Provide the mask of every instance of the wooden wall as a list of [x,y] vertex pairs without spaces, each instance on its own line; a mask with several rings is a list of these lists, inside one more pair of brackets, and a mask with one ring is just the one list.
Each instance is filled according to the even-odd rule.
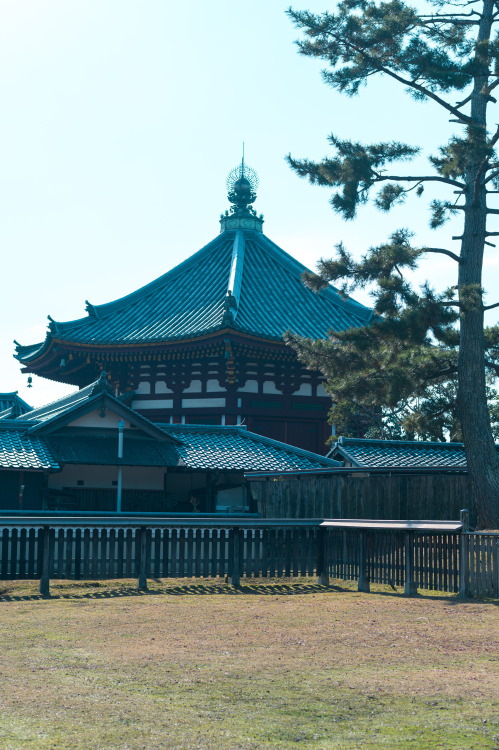
[[471,490],[471,482],[467,474],[428,473],[353,475],[343,474],[311,475],[294,478],[279,477],[254,480],[248,477],[250,489],[258,510],[264,518],[356,518],[458,520],[460,509],[468,509],[470,513],[470,522],[473,528],[476,521],[476,509]]

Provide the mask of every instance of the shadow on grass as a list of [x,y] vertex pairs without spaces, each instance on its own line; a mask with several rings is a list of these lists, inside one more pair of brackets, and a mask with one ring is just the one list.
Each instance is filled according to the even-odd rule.
[[206,585],[197,583],[174,586],[161,586],[161,582],[157,579],[149,579],[154,586],[143,591],[133,586],[125,586],[118,588],[107,588],[101,591],[97,590],[80,592],[73,590],[78,588],[87,589],[91,587],[103,587],[106,583],[86,581],[70,583],[72,591],[66,592],[56,590],[67,586],[55,583],[51,585],[51,593],[47,598],[39,594],[22,594],[10,593],[8,588],[0,589],[0,602],[29,601],[48,599],[74,600],[87,599],[93,600],[128,597],[160,596],[197,596],[201,595],[230,596],[265,595],[270,596],[297,595],[349,591],[340,587],[332,585],[328,587],[317,584],[257,584],[242,584],[236,587],[225,583]]
[[[0,590],[0,603],[5,602],[35,601],[47,599],[56,600],[97,600],[130,597],[169,596],[198,596],[202,595],[219,596],[289,596],[331,593],[336,593],[364,596],[357,591],[355,585],[345,586],[338,583],[325,586],[315,583],[274,583],[244,582],[236,587],[227,583],[215,581],[211,584],[191,583],[165,586],[160,579],[149,579],[150,588],[142,590],[133,585],[125,584],[118,588],[108,588],[105,581],[69,581],[62,583],[51,583],[51,595],[44,597],[37,593],[16,593],[7,586]],[[420,590],[417,595],[405,597],[403,587],[395,590],[373,588],[366,596],[405,599],[421,599],[433,601],[441,601],[454,606],[470,603],[484,603],[499,607],[499,600],[472,598],[461,598],[455,593],[441,593]]]

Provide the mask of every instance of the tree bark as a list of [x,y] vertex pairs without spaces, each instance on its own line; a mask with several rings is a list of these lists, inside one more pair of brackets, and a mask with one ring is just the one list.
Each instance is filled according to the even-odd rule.
[[[480,163],[474,163],[468,169],[466,175],[464,226],[461,248],[458,283],[460,299],[464,306],[460,318],[460,338],[458,380],[459,387],[458,404],[469,473],[471,478],[477,506],[477,524],[479,528],[496,528],[499,522],[499,461],[492,433],[486,395],[484,317],[482,306],[467,309],[466,292],[470,284],[482,288],[482,271],[487,219],[486,190],[480,170]],[[482,93],[488,79],[488,66],[480,45],[490,38],[494,5],[494,0],[484,0],[481,20],[477,38],[477,60],[482,63],[482,72],[475,75],[471,104],[471,116],[480,138],[487,139],[486,121],[487,109],[487,97]]]

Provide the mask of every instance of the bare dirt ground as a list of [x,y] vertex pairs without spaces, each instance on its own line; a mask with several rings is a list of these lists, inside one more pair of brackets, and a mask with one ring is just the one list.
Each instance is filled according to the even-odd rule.
[[154,749],[248,750],[278,748],[346,749],[369,748],[499,748],[499,603],[428,594],[410,599],[379,586],[370,594],[360,594],[346,584],[324,588],[306,581],[244,583],[238,591],[219,581],[152,581],[150,594],[137,593],[134,581],[70,582],[52,583],[50,600],[37,597],[37,582],[0,582],[0,747],[4,750],[17,748]]

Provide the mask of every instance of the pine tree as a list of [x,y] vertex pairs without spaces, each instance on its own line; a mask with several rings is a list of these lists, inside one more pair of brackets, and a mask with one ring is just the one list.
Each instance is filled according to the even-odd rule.
[[[499,38],[495,26],[499,20],[499,0],[429,0],[427,15],[401,1],[342,0],[334,13],[315,14],[291,9],[287,13],[304,35],[298,43],[301,54],[325,60],[324,82],[347,95],[355,95],[373,74],[389,77],[419,101],[431,101],[449,114],[452,131],[437,153],[429,157],[430,167],[427,174],[413,174],[406,165],[419,154],[420,148],[400,142],[364,144],[329,136],[334,154],[320,162],[287,157],[292,169],[315,185],[332,188],[331,207],[346,219],[355,219],[359,207],[371,200],[381,212],[403,202],[410,192],[422,197],[426,183],[437,183],[442,197],[429,203],[431,228],[441,227],[451,216],[462,218],[462,234],[452,238],[460,248],[418,246],[409,230],[399,229],[381,246],[369,248],[359,262],[340,244],[335,259],[320,261],[317,275],[309,275],[305,282],[315,289],[334,281],[346,294],[358,287],[373,287],[375,317],[369,326],[336,334],[327,341],[313,341],[289,336],[289,340],[306,362],[327,374],[329,391],[337,402],[336,417],[345,421],[355,408],[401,415],[405,431],[413,430],[424,437],[429,425],[441,424],[441,435],[462,433],[476,501],[479,528],[499,528],[499,461],[495,447],[487,399],[492,381],[499,373],[499,326],[484,327],[484,311],[499,305],[484,305],[482,278],[484,249],[498,232],[490,231],[489,220],[499,209],[490,207],[491,195],[499,191],[499,160],[495,148],[499,138],[499,126],[488,127],[494,90],[499,84]],[[407,278],[423,257],[436,253],[450,257],[456,264],[456,285],[439,294],[428,283],[417,291]]]

